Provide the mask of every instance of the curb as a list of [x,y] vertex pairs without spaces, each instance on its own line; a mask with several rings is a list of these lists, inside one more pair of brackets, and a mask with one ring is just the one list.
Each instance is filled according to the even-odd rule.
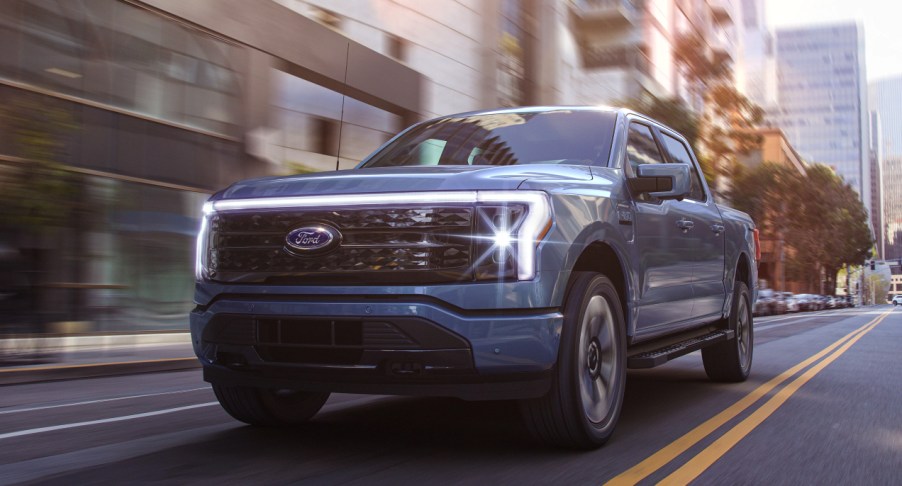
[[0,351],[7,350],[13,350],[21,348],[30,349],[52,349],[56,348],[63,349],[76,349],[105,348],[113,346],[191,344],[191,334],[187,332],[146,333],[142,334],[108,334],[65,336],[36,336],[0,338]]
[[200,368],[200,363],[196,357],[180,358],[102,363],[50,366],[40,366],[9,369],[0,369],[0,386],[9,385],[52,381],[111,376],[158,372],[179,371]]

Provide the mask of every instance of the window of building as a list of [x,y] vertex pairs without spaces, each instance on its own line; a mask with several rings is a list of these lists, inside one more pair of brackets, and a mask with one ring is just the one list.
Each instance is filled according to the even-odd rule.
[[388,51],[388,55],[394,59],[404,62],[406,57],[407,44],[405,40],[397,36],[391,34],[387,34]]
[[0,77],[183,125],[234,137],[240,136],[240,79],[232,64],[239,64],[244,50],[197,29],[124,2],[72,2],[60,0],[28,0],[19,2],[1,2],[0,19],[12,20],[16,31],[10,32],[6,22],[0,22],[0,39],[18,47],[0,62]]
[[529,20],[527,8],[528,3],[512,0],[501,0],[501,33],[499,41],[498,58],[498,67],[496,83],[500,106],[517,106],[530,104],[527,84],[530,54],[532,41],[527,24]]
[[342,22],[342,17],[331,11],[317,7],[310,6],[311,18],[322,24],[340,31]]

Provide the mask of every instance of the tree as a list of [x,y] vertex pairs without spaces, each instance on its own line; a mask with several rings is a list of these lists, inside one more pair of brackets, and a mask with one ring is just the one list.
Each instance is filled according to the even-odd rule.
[[874,242],[867,211],[853,188],[825,166],[819,164],[812,167],[817,170],[828,171],[833,177],[833,186],[821,193],[834,204],[829,213],[830,225],[834,233],[824,241],[826,247],[824,263],[825,272],[830,289],[835,288],[835,277],[840,269],[846,265],[857,265],[863,263],[871,255]]
[[734,176],[734,183],[727,194],[733,206],[749,214],[756,223],[757,227],[762,233],[774,235],[785,235],[791,218],[789,213],[793,205],[792,196],[799,185],[801,174],[786,165],[769,162],[765,162],[754,168],[737,166]]
[[13,153],[21,162],[13,166],[3,166],[0,178],[3,189],[0,193],[0,203],[4,207],[0,214],[0,225],[20,231],[33,232],[64,225],[71,220],[63,203],[71,199],[74,189],[74,174],[66,170],[60,161],[65,152],[65,139],[76,128],[70,113],[44,101],[36,95],[13,96],[0,110],[0,130],[9,140]]
[[648,93],[645,97],[629,99],[621,103],[624,107],[646,115],[667,125],[683,135],[691,145],[695,148],[698,136],[698,118],[685,102],[678,98],[659,98]]
[[809,165],[804,175],[784,165],[765,163],[757,167],[738,171],[729,195],[735,207],[750,214],[764,234],[777,235],[788,245],[786,271],[790,279],[806,282],[809,288],[819,288],[822,273],[829,293],[836,287],[836,274],[846,265],[859,265],[869,256],[873,242],[866,211],[856,192],[828,167],[820,164]]
[[736,90],[732,83],[733,70],[728,56],[711,49],[698,34],[692,32],[680,36],[675,43],[674,59],[687,84],[688,91],[696,100],[701,102],[701,116],[699,120],[699,140],[697,152],[707,178],[714,191],[721,190],[721,179],[735,170],[735,155],[747,152],[760,144],[760,137],[752,130],[762,122],[764,113],[762,109]]
[[[9,232],[16,237],[23,268],[20,273],[28,276],[29,319],[34,319],[36,313],[50,311],[36,306],[42,299],[33,296],[44,290],[37,284],[46,270],[50,254],[40,242],[64,234],[67,244],[57,249],[54,261],[58,263],[68,262],[71,281],[82,282],[83,269],[81,263],[85,257],[83,233],[90,228],[92,211],[85,177],[70,170],[63,164],[77,128],[74,115],[67,105],[36,94],[22,92],[10,97],[0,108],[0,131],[4,144],[11,149],[14,164],[0,166],[0,231]],[[71,290],[69,294],[72,319],[77,319],[83,296],[81,290]],[[58,254],[68,252],[61,258]]]

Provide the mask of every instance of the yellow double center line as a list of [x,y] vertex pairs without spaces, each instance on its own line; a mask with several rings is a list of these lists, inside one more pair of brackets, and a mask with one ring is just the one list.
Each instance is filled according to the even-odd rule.
[[677,470],[662,480],[660,484],[686,484],[696,478],[760,424],[784,403],[800,388],[824,368],[835,360],[892,312],[888,311],[840,339],[816,354],[787,370],[754,390],[734,404],[692,430],[630,469],[611,479],[606,485],[636,484],[672,461],[729,421],[736,417],[774,389],[802,370],[829,354],[829,356],[821,361],[777,392],[772,398]]

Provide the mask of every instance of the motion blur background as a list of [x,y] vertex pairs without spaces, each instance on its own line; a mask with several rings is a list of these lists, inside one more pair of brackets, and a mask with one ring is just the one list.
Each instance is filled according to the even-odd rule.
[[[766,26],[764,0],[143,0],[5,0],[0,3],[0,334],[125,332],[186,329],[193,288],[194,240],[203,201],[213,192],[244,178],[351,168],[400,129],[432,116],[501,106],[571,104],[620,104],[627,100],[674,99],[701,113],[704,100],[675,60],[674,47],[679,37],[690,34],[703,40],[702,54],[730,65],[733,86],[766,112],[757,148],[742,158],[744,164],[779,161],[803,173],[806,162],[825,162],[855,189],[869,213],[879,259],[902,257],[901,160],[885,146],[902,150],[902,77],[875,84],[869,106],[862,25],[852,21],[773,31]],[[774,249],[764,274],[785,284],[781,258]],[[902,279],[889,292],[902,291]]]

